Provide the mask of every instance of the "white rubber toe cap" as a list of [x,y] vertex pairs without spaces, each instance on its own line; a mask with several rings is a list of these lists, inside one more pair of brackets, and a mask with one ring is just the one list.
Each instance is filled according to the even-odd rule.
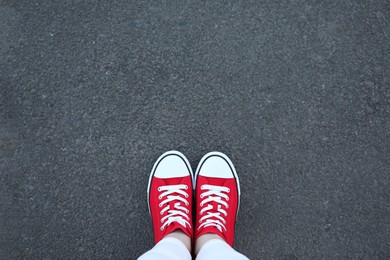
[[160,178],[172,178],[190,176],[191,174],[189,167],[188,169],[188,164],[185,157],[180,153],[176,151],[171,151],[162,155],[156,163],[154,176]]
[[219,178],[233,178],[235,177],[234,168],[233,164],[231,162],[227,157],[227,156],[221,153],[217,152],[212,152],[204,156],[204,157],[201,163],[199,171],[199,175],[203,176]]

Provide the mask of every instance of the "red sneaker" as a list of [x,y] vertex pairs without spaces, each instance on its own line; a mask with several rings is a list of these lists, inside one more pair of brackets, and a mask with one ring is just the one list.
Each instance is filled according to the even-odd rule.
[[195,239],[204,234],[209,233],[217,234],[221,237],[231,246],[233,247],[235,222],[239,206],[240,190],[238,177],[234,166],[230,160],[225,154],[218,152],[210,152],[202,158],[197,168],[195,175],[195,180],[196,220]]
[[147,191],[148,195],[148,201],[149,211],[151,215],[155,240],[156,244],[167,235],[175,230],[179,229],[192,238],[193,233],[192,222],[192,178],[193,176],[191,167],[185,156],[179,152],[175,151],[168,151],[159,157],[155,163],[151,172]]

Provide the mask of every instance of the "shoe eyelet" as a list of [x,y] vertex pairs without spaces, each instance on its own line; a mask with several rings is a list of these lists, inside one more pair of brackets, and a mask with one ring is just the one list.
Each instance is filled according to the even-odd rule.
[[162,198],[161,194],[159,197],[158,195],[158,199],[161,200]]
[[160,215],[163,215],[163,213],[164,212],[160,211]]
[[187,194],[185,194],[185,197],[188,198],[190,196]]
[[188,206],[190,204],[187,202],[185,202],[186,206]]
[[226,200],[229,201],[229,197],[227,197]]
[[188,215],[190,211],[188,210],[186,210],[186,212]]
[[160,203],[159,205],[160,209],[162,207],[162,203]]
[[185,187],[186,191],[188,188],[188,186],[186,184]]
[[200,221],[199,219],[199,223],[202,223],[201,219]]
[[203,185],[199,188],[202,190],[204,190],[204,186]]
[[200,207],[203,207],[203,203],[200,203]]
[[200,198],[203,198],[204,197],[202,193],[200,196]]
[[161,190],[161,188],[159,186],[158,189],[159,193]]
[[164,222],[161,218],[161,223],[163,223]]
[[229,193],[230,192],[230,188],[229,187],[227,192]]
[[160,230],[163,231],[164,229],[164,227],[161,227]]

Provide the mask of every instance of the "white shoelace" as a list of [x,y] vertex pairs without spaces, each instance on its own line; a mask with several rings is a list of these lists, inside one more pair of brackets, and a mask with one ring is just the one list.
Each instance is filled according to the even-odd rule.
[[[206,191],[200,194],[200,199],[204,198],[200,203],[201,210],[200,213],[202,216],[204,212],[208,213],[199,220],[200,225],[197,229],[201,229],[202,227],[213,226],[217,227],[220,232],[222,232],[222,227],[226,232],[226,226],[225,228],[226,221],[224,217],[227,217],[227,212],[222,208],[222,204],[227,210],[228,206],[226,201],[222,200],[222,198],[228,201],[230,197],[224,193],[229,193],[230,189],[226,187],[221,186],[207,185],[203,185],[199,188]],[[218,204],[216,209],[210,204],[203,208],[202,208],[205,204],[210,202],[214,202]]]
[[[164,216],[161,220],[162,223],[164,223],[160,229],[162,230],[173,222],[177,222],[186,228],[186,224],[191,228],[191,224],[189,223],[190,217],[188,216],[189,212],[185,207],[181,206],[181,203],[183,203],[187,206],[190,205],[188,201],[182,197],[178,195],[170,195],[175,193],[183,195],[186,199],[190,196],[184,190],[188,190],[188,186],[183,184],[178,185],[174,185],[160,186],[157,191],[165,191],[158,197],[161,201],[164,197],[165,199],[158,204],[161,209],[165,204],[166,206],[159,212],[162,216],[167,210],[169,215]],[[172,210],[170,207],[170,202],[175,202]]]

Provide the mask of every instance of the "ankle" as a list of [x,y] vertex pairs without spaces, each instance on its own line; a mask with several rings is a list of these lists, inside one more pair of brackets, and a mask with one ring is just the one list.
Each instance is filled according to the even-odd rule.
[[191,238],[182,231],[180,230],[176,230],[170,233],[171,234],[166,235],[166,237],[170,237],[175,238],[182,242],[185,245],[189,252],[191,252]]
[[219,239],[223,241],[225,240],[219,236],[219,235],[211,233],[207,233],[207,234],[202,235],[197,238],[195,244],[195,255],[198,255],[199,252],[203,246],[204,245],[209,241],[215,239]]

